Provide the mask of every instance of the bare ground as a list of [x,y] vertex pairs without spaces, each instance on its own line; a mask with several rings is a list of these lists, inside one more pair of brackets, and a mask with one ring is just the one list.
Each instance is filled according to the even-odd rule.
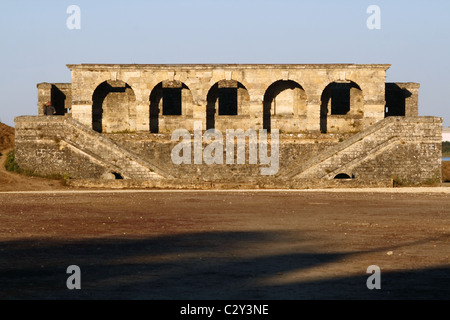
[[[167,192],[161,191],[131,192],[93,192],[0,193],[0,275],[0,299],[265,299],[297,300],[304,299],[450,299],[450,198],[448,193],[432,193],[310,192]],[[82,270],[82,290],[72,292],[66,288],[66,267],[77,264]],[[381,267],[381,290],[370,290],[366,287],[367,269],[371,264]]]
[[6,149],[15,147],[14,146],[14,136],[15,130],[14,128],[0,122],[0,151]]

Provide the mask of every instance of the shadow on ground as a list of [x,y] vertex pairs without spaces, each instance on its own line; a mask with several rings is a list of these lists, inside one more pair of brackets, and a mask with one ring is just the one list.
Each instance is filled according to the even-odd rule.
[[[450,299],[450,267],[406,272],[382,273],[382,290],[368,290],[366,286],[368,275],[363,271],[360,276],[334,278],[326,277],[319,281],[286,283],[271,285],[264,284],[259,280],[293,271],[301,271],[343,259],[351,253],[326,253],[312,250],[294,250],[261,256],[259,249],[250,254],[247,248],[264,248],[264,243],[286,242],[286,233],[270,232],[208,232],[154,237],[142,239],[89,239],[81,241],[59,241],[40,239],[0,242],[0,299],[155,299],[210,300],[247,299],[262,300],[343,299]],[[67,290],[66,281],[69,276],[66,272],[67,266],[76,264],[81,268],[82,290]]]

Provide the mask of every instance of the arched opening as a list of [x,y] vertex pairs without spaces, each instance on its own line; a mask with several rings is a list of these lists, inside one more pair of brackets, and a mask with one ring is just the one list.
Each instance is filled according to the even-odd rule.
[[345,173],[341,173],[337,174],[334,178],[335,179],[341,180],[342,179],[352,179],[352,177]]
[[115,179],[118,180],[122,180],[123,178],[123,177],[120,173],[114,172],[111,173],[113,174]]
[[224,116],[233,116],[242,115],[248,112],[244,106],[248,104],[249,100],[249,95],[246,88],[239,82],[234,80],[221,80],[212,86],[208,92],[207,96],[206,125],[207,129],[212,129],[216,127],[216,123],[217,117]]
[[134,92],[128,84],[119,80],[109,80],[100,84],[94,91],[92,99],[93,103],[92,108],[92,128],[98,132],[107,132],[105,133],[131,131],[133,130],[131,123],[136,118],[135,102],[136,100]]
[[159,133],[164,126],[168,131],[172,126],[176,126],[175,120],[170,118],[172,116],[181,116],[192,115],[192,104],[193,100],[192,95],[188,87],[184,83],[177,81],[163,81],[156,85],[153,89],[150,95],[150,132],[155,133]]
[[297,131],[299,130],[292,127],[287,127],[287,125],[296,125],[295,121],[283,121],[282,117],[290,119],[301,116],[306,117],[306,94],[304,90],[297,82],[290,80],[279,80],[269,86],[265,93],[263,103],[263,128],[269,131],[273,128],[271,127],[288,131]]
[[[349,119],[355,116],[362,118],[363,112],[363,96],[362,91],[358,85],[351,81],[336,81],[331,83],[324,89],[321,97],[320,120],[320,129],[321,133],[326,133],[330,131],[330,128],[335,130],[333,131],[354,131],[356,126],[353,121],[352,123],[353,128],[346,127],[346,123],[345,119]],[[330,120],[335,120],[330,123]]]

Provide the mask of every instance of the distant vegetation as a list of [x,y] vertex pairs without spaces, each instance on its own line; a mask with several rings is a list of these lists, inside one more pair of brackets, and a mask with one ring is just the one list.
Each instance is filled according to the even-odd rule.
[[450,142],[446,141],[442,143],[442,156],[445,157],[450,157]]

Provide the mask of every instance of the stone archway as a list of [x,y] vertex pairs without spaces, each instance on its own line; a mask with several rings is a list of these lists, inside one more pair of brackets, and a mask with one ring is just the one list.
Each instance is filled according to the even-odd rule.
[[273,128],[288,131],[298,131],[299,128],[294,129],[293,127],[299,123],[295,123],[298,117],[304,117],[306,120],[306,102],[307,100],[305,91],[300,84],[291,80],[278,80],[270,85],[265,92],[263,102],[263,128],[269,131]]
[[120,80],[107,80],[97,86],[92,97],[92,127],[95,131],[107,133],[120,132],[130,132],[136,130],[132,124],[135,120],[136,116],[136,98],[133,89],[126,83]]
[[227,128],[227,123],[232,122],[233,117],[240,116],[249,113],[248,106],[250,98],[247,90],[243,84],[235,80],[222,80],[215,83],[209,90],[207,96],[206,121],[206,128],[211,129],[216,128],[218,119]]
[[327,85],[323,91],[321,96],[320,117],[320,129],[321,133],[335,132],[351,132],[360,130],[362,117],[363,118],[364,112],[363,103],[364,105],[363,93],[359,85],[352,81],[334,81]]
[[193,97],[189,88],[183,83],[179,81],[162,81],[155,86],[150,94],[149,100],[150,100],[149,112],[150,118],[150,132],[157,133],[174,130],[186,124],[181,123],[188,117],[192,117],[193,113]]

